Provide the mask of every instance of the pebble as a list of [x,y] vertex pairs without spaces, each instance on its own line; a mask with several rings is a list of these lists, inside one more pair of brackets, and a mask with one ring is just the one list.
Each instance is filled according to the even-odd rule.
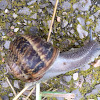
[[81,100],[79,99],[83,97],[79,90],[80,89],[77,89],[71,92],[74,93],[76,95],[74,100]]
[[97,24],[95,30],[95,32],[100,32],[100,19],[98,19]]
[[94,12],[94,16],[98,17],[100,14],[100,10],[98,10],[95,14]]
[[63,5],[62,3],[62,7],[65,11],[66,10],[71,8],[71,4],[67,1],[66,2],[64,1]]
[[5,54],[4,52],[1,52],[1,55],[2,57],[6,55]]
[[48,27],[49,28],[50,28],[51,20],[49,20],[47,21]]
[[87,20],[86,25],[88,25],[92,22],[88,21]]
[[4,49],[9,49],[10,43],[12,41],[7,41],[9,40],[5,41],[4,47],[6,48]]
[[100,65],[100,60],[96,60],[98,61],[94,64],[92,65],[95,67],[99,67]]
[[49,2],[51,2],[53,6],[55,5],[56,1],[54,0],[49,0]]
[[6,82],[2,82],[1,84],[3,88],[5,88],[9,87],[8,83]]
[[19,89],[20,87],[19,88],[19,84],[18,80],[15,80],[14,83],[14,87]]
[[88,18],[91,19],[92,19],[93,22],[95,19],[93,15],[92,15]]
[[63,76],[63,79],[67,82],[69,82],[71,80],[72,76],[71,75],[69,76]]
[[[82,11],[88,11],[91,5],[91,0],[80,0],[80,1],[74,4],[73,5],[74,10],[77,9],[81,10]],[[84,6],[83,4],[84,2]]]
[[64,20],[63,19],[62,28],[65,28],[67,26],[68,22],[69,21]]
[[12,97],[13,95],[13,93],[9,93],[9,96]]
[[12,26],[11,25],[10,29],[14,29],[16,27]]
[[49,6],[49,3],[44,4],[40,5],[40,8],[46,8],[44,7]]
[[14,32],[18,32],[19,28],[15,28],[14,31]]
[[31,5],[35,3],[36,1],[37,0],[33,0],[29,2],[28,1],[27,5]]
[[9,10],[7,9],[5,9],[5,13],[9,13]]
[[31,12],[29,8],[28,7],[24,7],[20,9],[17,13],[22,15],[22,14],[26,15],[30,15]]
[[57,22],[61,22],[61,17],[57,16]]
[[73,75],[73,79],[76,80],[78,79],[78,73],[74,73]]
[[37,13],[35,13],[35,14],[30,17],[30,18],[37,19]]
[[13,17],[14,19],[17,18],[18,15],[14,13],[13,12]]
[[3,10],[7,7],[8,3],[6,0],[2,0],[0,3],[0,9]]
[[77,30],[79,34],[79,36],[81,39],[85,38],[83,37],[88,35],[88,32],[84,30],[83,29],[81,25],[79,23],[77,26]]
[[92,92],[86,94],[86,96],[88,96],[92,94],[96,94],[99,93],[100,89],[100,84],[99,84],[97,85],[96,85],[94,89],[93,88]]
[[82,26],[85,26],[85,19],[81,17],[78,17],[77,19]]
[[9,100],[8,96],[4,95],[3,97],[2,95],[2,100]]

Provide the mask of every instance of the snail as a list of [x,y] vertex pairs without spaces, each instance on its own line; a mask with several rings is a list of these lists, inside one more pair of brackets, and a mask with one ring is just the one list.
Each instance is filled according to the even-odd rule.
[[81,47],[77,49],[60,53],[58,48],[51,46],[53,45],[43,40],[39,37],[34,36],[30,35],[21,35],[21,36],[16,38],[12,43],[11,41],[8,57],[8,65],[10,70],[13,75],[19,79],[20,79],[27,82],[40,82],[51,78],[61,74],[65,74],[67,72],[83,66],[88,63],[89,63],[95,59],[95,57],[99,56],[100,54],[100,44],[97,42],[91,39],[92,33],[90,35],[90,41],[82,47]]

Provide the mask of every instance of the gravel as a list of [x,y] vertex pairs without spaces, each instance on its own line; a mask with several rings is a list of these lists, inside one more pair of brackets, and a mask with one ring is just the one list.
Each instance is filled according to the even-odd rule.
[[71,8],[71,4],[70,3],[66,1],[66,2],[63,3],[62,6],[63,9],[66,10]]
[[36,1],[37,0],[33,0],[29,2],[28,1],[27,5],[31,5],[35,3]]
[[18,12],[18,14],[22,14],[21,15],[23,14],[26,15],[30,15],[31,12],[29,8],[27,7],[23,7],[25,8],[21,8]]
[[7,8],[8,2],[6,0],[2,0],[0,3],[0,8],[1,10],[5,10],[6,6]]

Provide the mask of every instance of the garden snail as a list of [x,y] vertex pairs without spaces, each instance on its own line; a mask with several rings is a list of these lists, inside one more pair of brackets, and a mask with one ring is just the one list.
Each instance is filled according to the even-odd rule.
[[66,73],[67,72],[75,69],[85,65],[86,64],[90,62],[96,57],[100,55],[100,44],[97,42],[93,40],[89,41],[87,44],[82,47],[75,50],[69,51],[63,53],[59,53],[59,50],[51,45],[51,44],[42,40],[41,38],[32,36],[30,35],[21,35],[23,36],[19,37],[11,43],[10,48],[9,59],[8,64],[11,71],[13,75],[22,80],[28,82],[33,82],[37,81],[40,82],[56,76],[62,74]]

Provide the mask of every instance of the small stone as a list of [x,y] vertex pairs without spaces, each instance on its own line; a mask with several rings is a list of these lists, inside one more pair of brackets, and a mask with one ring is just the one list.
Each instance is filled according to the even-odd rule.
[[93,22],[95,19],[93,15],[92,15],[88,18],[91,19],[92,19]]
[[94,12],[94,16],[98,17],[100,14],[100,10],[98,10],[95,14]]
[[100,84],[96,85],[94,89],[93,88],[92,92],[86,94],[86,96],[88,96],[92,94],[96,95],[100,90]]
[[74,100],[79,100],[83,97],[79,90],[80,89],[77,89],[71,92],[74,93],[76,95]]
[[45,3],[45,4],[40,5],[40,8],[46,8],[44,7],[49,6],[49,3]]
[[63,9],[66,10],[71,8],[71,4],[67,1],[63,3],[62,6]]
[[4,95],[3,97],[2,95],[2,100],[9,100],[8,96]]
[[30,17],[30,18],[37,19],[37,13],[35,13],[35,14]]
[[54,6],[56,2],[55,0],[49,0],[52,4]]
[[15,80],[14,83],[14,87],[19,89],[20,87],[19,88],[19,84],[18,80]]
[[16,27],[12,26],[9,28],[13,30],[13,29]]
[[81,25],[79,23],[77,26],[77,30],[79,34],[79,36],[81,39],[85,38],[83,37],[88,35],[88,32],[84,30],[83,29]]
[[62,15],[67,15],[67,12],[63,12]]
[[20,21],[19,23],[18,21],[17,24],[21,25]]
[[38,9],[39,14],[40,13],[43,13],[42,9]]
[[96,60],[98,61],[94,64],[92,65],[95,67],[99,67],[100,65],[100,60]]
[[9,10],[7,9],[5,9],[5,13],[9,13]]
[[66,27],[68,23],[68,21],[64,20],[63,21],[62,28]]
[[[80,1],[74,4],[73,5],[73,9],[79,9],[81,11],[88,11],[90,7],[92,4],[91,5],[91,0],[85,1],[87,0],[80,0]],[[84,6],[83,4],[84,2]]]
[[9,49],[10,43],[12,41],[5,41],[4,47],[6,48],[4,49]]
[[1,55],[2,57],[6,55],[5,54],[4,52],[1,52]]
[[13,93],[9,93],[9,96],[12,97],[13,95]]
[[19,28],[15,28],[14,31],[14,32],[18,32]]
[[57,22],[61,22],[61,17],[57,16]]
[[78,17],[77,19],[82,26],[85,26],[85,19],[81,17]]
[[37,0],[33,0],[29,2],[28,1],[27,5],[31,5],[35,3],[36,1]]
[[92,22],[88,21],[87,20],[86,25],[88,25]]
[[13,12],[13,17],[14,19],[17,18],[18,15],[14,13]]
[[29,8],[28,7],[25,7],[21,8],[18,12],[18,14],[30,15],[31,12]]
[[2,0],[0,3],[0,9],[3,10],[7,7],[8,3],[6,0]]
[[73,79],[76,80],[78,79],[78,73],[74,73],[73,75]]
[[9,87],[8,83],[6,82],[2,82],[1,84],[3,88],[5,88]]
[[72,76],[63,76],[63,79],[67,82],[69,82],[71,80]]
[[95,30],[95,32],[100,32],[100,19],[98,19],[97,24]]
[[48,28],[50,28],[51,20],[49,20],[47,21],[48,25]]

